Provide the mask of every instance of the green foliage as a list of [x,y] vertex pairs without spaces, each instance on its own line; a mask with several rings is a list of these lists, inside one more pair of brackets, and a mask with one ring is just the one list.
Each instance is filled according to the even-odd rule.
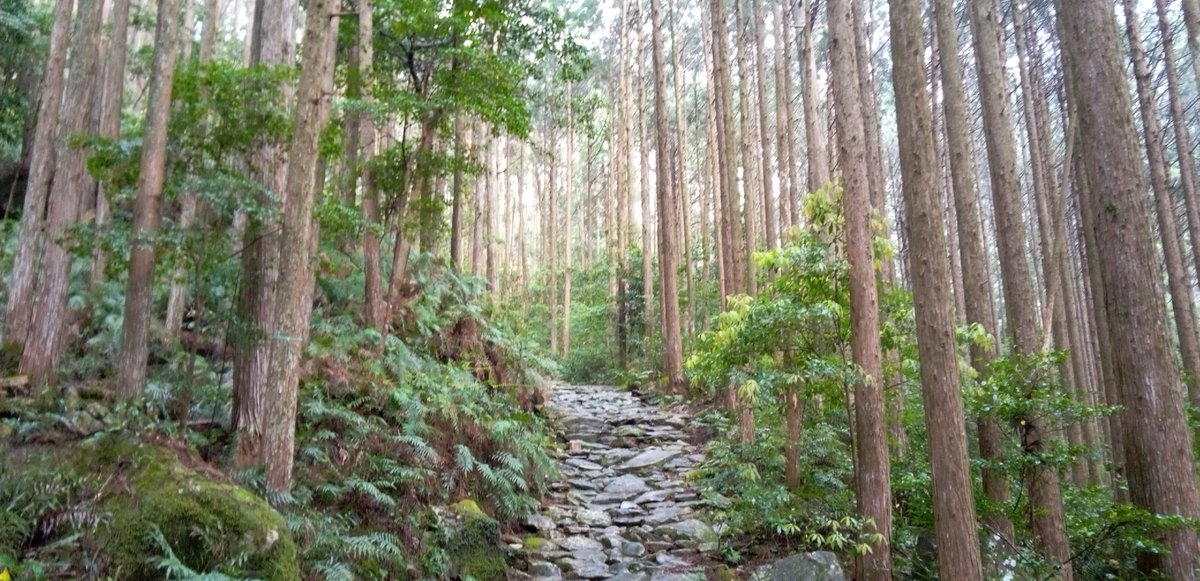
[[[844,407],[847,392],[859,381],[860,372],[850,359],[849,264],[836,241],[841,235],[840,192],[831,187],[811,195],[805,209],[809,226],[795,230],[784,248],[754,256],[761,271],[773,273],[773,279],[761,287],[758,297],[736,296],[729,299],[727,309],[715,317],[713,327],[699,335],[687,359],[687,369],[694,385],[710,395],[737,386],[740,401],[756,409],[757,439],[750,445],[734,439],[734,418],[712,419],[725,435],[709,444],[708,456],[698,475],[704,485],[728,500],[715,511],[733,553],[778,544],[836,551],[847,555],[863,553],[877,537],[872,524],[855,516],[850,435]],[[796,392],[811,417],[805,422],[800,466],[801,482],[791,489],[784,484],[786,431],[782,397]],[[885,342],[904,352],[911,308],[908,297],[885,287],[881,308]]]
[[0,45],[5,48],[0,53],[0,168],[14,163],[19,159],[26,129],[32,127],[32,118],[35,113],[37,96],[34,90],[39,79],[38,75],[43,69],[44,52],[48,43],[49,23],[50,19],[49,4],[32,3],[27,0],[0,0]]

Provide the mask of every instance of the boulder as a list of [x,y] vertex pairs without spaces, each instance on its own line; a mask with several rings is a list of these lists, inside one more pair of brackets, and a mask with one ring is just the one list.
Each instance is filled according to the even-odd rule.
[[503,581],[506,577],[507,564],[505,550],[499,545],[500,533],[500,524],[481,510],[475,501],[467,499],[459,502],[451,507],[451,512],[460,520],[459,525],[451,534],[447,547],[452,572],[459,577],[469,577],[481,581]]
[[799,553],[773,562],[758,568],[750,577],[750,581],[845,581],[846,577],[837,558],[833,553],[825,551]]

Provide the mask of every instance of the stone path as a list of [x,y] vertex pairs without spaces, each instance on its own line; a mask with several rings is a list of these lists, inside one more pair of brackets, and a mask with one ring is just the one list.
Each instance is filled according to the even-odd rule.
[[655,407],[629,393],[607,386],[564,386],[555,387],[548,404],[562,426],[565,449],[558,461],[563,480],[555,484],[540,514],[529,519],[527,527],[535,537],[524,542],[530,558],[529,574],[538,581],[600,579],[615,581],[687,581],[705,578],[703,553],[716,548],[714,531],[703,520],[699,495],[684,479],[703,459],[702,450],[685,442],[685,416]]

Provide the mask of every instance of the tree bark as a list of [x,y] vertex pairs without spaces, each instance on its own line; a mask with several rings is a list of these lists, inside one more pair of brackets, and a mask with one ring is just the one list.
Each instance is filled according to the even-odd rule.
[[[99,132],[101,137],[117,140],[120,136],[120,125],[125,84],[125,76],[130,14],[130,0],[115,0],[112,6],[108,31],[107,54],[105,58],[103,82],[100,95]],[[107,255],[101,246],[94,254],[89,281],[89,286],[93,289],[98,288],[106,277]],[[95,226],[101,230],[108,224],[110,213],[107,194],[102,186],[97,189],[95,204]]]
[[[1119,38],[1112,4],[1101,0],[1074,0],[1055,3],[1063,33],[1063,48],[1079,122],[1083,168],[1089,188],[1084,191],[1085,226],[1094,230],[1094,256],[1099,264],[1106,293],[1105,302],[1112,348],[1124,412],[1129,490],[1133,504],[1160,515],[1176,514],[1194,519],[1200,516],[1200,502],[1180,379],[1174,362],[1163,300],[1157,286],[1161,276],[1154,255],[1153,237],[1146,213],[1142,163],[1138,155],[1126,75],[1119,58]],[[1200,564],[1200,539],[1191,527],[1178,527],[1164,532],[1168,553],[1163,564],[1166,573],[1177,580],[1191,578]]]
[[158,5],[155,45],[139,173],[138,192],[134,208],[133,231],[125,304],[121,353],[119,393],[123,399],[131,399],[142,394],[146,385],[151,309],[150,304],[156,259],[156,238],[159,228],[167,152],[167,143],[178,34],[178,0],[161,0]]
[[757,126],[757,116],[753,112],[754,102],[750,86],[754,84],[750,63],[746,54],[748,38],[747,23],[741,8],[743,0],[735,0],[735,21],[737,25],[736,53],[738,77],[738,97],[739,123],[741,142],[742,192],[745,232],[745,248],[740,260],[744,269],[744,290],[751,296],[757,295],[757,275],[753,255],[759,243],[758,221],[759,217],[758,201],[763,171],[757,166],[754,133]]
[[683,371],[683,358],[677,280],[678,265],[675,247],[678,228],[676,212],[668,210],[677,206],[670,185],[670,151],[667,121],[665,66],[662,29],[663,23],[661,0],[651,0],[651,21],[653,56],[655,129],[656,137],[656,176],[660,226],[658,232],[662,306],[662,332],[664,387],[668,393],[685,394],[686,387]]
[[883,539],[858,561],[858,577],[865,580],[890,580],[892,572],[891,545],[891,505],[890,474],[883,388],[883,375],[875,263],[870,222],[870,188],[867,146],[865,141],[862,103],[860,99],[851,0],[829,0],[827,5],[829,22],[831,70],[835,103],[839,150],[844,182],[843,208],[850,273],[850,308],[853,360],[862,370],[863,378],[854,385],[856,474],[858,509],[861,516],[872,520]]
[[74,2],[70,0],[56,0],[54,7],[45,72],[39,93],[37,116],[29,158],[30,166],[24,199],[16,250],[8,287],[8,297],[5,308],[5,336],[8,343],[23,345],[27,339],[39,270],[46,217],[45,212],[55,168],[57,129],[63,98],[65,69]]
[[[1027,260],[1027,251],[1017,172],[1016,148],[1008,99],[1009,89],[1005,76],[998,10],[993,0],[970,3],[970,18],[979,80],[991,184],[997,243],[999,251],[1008,332],[1013,340],[1013,353],[1019,357],[1035,355],[1040,349],[1037,333],[1035,296]],[[1073,578],[1058,475],[1054,469],[1043,466],[1029,470],[1025,483],[1030,499],[1030,520],[1037,548],[1056,566],[1061,564],[1060,574],[1067,581]],[[1021,443],[1024,453],[1035,456],[1046,449],[1050,435],[1043,431],[1042,418],[1025,417],[1020,426]]]
[[967,445],[950,288],[944,283],[950,276],[937,183],[937,161],[934,148],[932,112],[926,85],[923,24],[924,3],[920,0],[890,0],[892,58],[900,157],[909,241],[918,349],[932,479],[938,566],[941,578],[961,580],[983,579]]
[[292,136],[282,220],[280,268],[289,275],[279,278],[276,300],[275,326],[271,342],[270,370],[267,383],[267,427],[264,440],[264,455],[267,472],[267,487],[274,492],[290,491],[294,458],[295,430],[300,365],[309,330],[312,285],[311,242],[314,227],[313,210],[316,186],[314,173],[319,135],[328,114],[328,102],[324,94],[325,79],[333,65],[335,43],[330,41],[334,28],[334,0],[315,0],[308,5],[303,43],[303,57],[297,102],[295,129]]
[[831,165],[830,154],[827,148],[828,139],[825,119],[822,113],[825,108],[818,91],[816,58],[812,39],[815,27],[817,0],[808,0],[807,4],[802,4],[799,9],[804,15],[804,22],[800,29],[798,40],[801,64],[801,85],[808,163],[807,186],[809,191],[816,191],[831,180]]
[[69,318],[67,304],[71,265],[73,256],[68,247],[69,229],[77,223],[86,188],[85,153],[81,148],[64,147],[70,138],[87,132],[93,101],[93,93],[99,73],[97,66],[104,0],[79,0],[71,42],[72,50],[70,67],[71,71],[57,122],[55,145],[58,149],[49,194],[41,263],[37,267],[37,282],[32,303],[30,327],[19,366],[20,372],[29,376],[34,386],[44,385],[51,380],[63,348]]
[[[239,469],[260,466],[264,462],[262,445],[266,427],[265,389],[271,348],[265,337],[274,326],[275,285],[278,277],[278,232],[276,224],[266,223],[252,215],[246,222],[242,248],[242,278],[238,297],[236,342],[234,355],[232,425],[236,435],[236,443],[232,464]],[[256,0],[252,36],[250,40],[250,64],[255,65],[278,65],[287,62],[289,46],[285,31],[292,25],[292,16],[285,0]],[[262,144],[253,158],[258,181],[268,191],[283,196],[288,168],[287,155],[277,143]],[[267,207],[275,204],[269,196],[259,196],[258,202]]]
[[[636,120],[638,131],[639,174],[640,184],[639,195],[641,215],[641,239],[643,319],[643,351],[646,358],[650,358],[649,346],[653,337],[656,325],[654,311],[654,290],[652,252],[652,222],[653,203],[650,186],[650,134],[646,122],[648,118],[646,88],[646,43],[642,0],[636,0],[635,25],[637,33],[637,47],[635,55],[636,105]],[[663,208],[659,206],[659,213],[663,213]]]
[[571,328],[571,312],[573,265],[573,237],[572,233],[573,211],[574,166],[574,130],[573,85],[568,80],[566,91],[567,129],[564,195],[565,209],[564,221],[565,225],[563,252],[564,253],[562,343],[562,354],[564,358],[570,356]]
[[[792,99],[791,94],[792,84],[790,35],[791,23],[784,18],[785,2],[774,3],[772,33],[775,39],[774,63],[775,67],[775,94],[777,153],[777,168],[780,181],[779,202],[779,234],[782,239],[789,228],[797,223],[799,198],[793,149],[794,138],[793,134],[794,126]],[[790,6],[785,8],[790,11]]]
[[[1126,30],[1133,65],[1150,177],[1158,223],[1158,231],[1166,267],[1171,304],[1185,377],[1200,378],[1200,343],[1198,339],[1191,290],[1176,225],[1166,159],[1162,148],[1160,124],[1148,61],[1140,33],[1140,22],[1131,0],[1123,0]],[[1192,386],[1188,393],[1195,406],[1197,390]]]

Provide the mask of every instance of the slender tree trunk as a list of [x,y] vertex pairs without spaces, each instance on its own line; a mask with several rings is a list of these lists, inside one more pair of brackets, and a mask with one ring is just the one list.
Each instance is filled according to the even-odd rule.
[[551,352],[557,355],[560,351],[558,289],[558,269],[559,236],[558,227],[559,218],[558,205],[558,186],[556,178],[558,159],[557,145],[558,141],[553,122],[547,119],[545,131],[548,175],[546,188],[549,208],[548,216],[547,237],[544,243],[544,262],[548,267],[547,275],[550,312],[549,328],[550,332]]
[[762,5],[765,0],[751,0],[754,31],[754,50],[757,91],[758,128],[760,141],[759,146],[761,157],[761,204],[763,209],[765,242],[767,249],[779,248],[778,224],[776,214],[776,206],[771,167],[772,152],[771,147],[771,137],[767,99],[767,72],[764,53],[764,40],[766,24]]
[[741,146],[743,211],[745,228],[745,249],[740,258],[745,278],[744,288],[748,295],[757,295],[757,283],[756,266],[752,258],[759,241],[758,217],[759,213],[757,205],[762,172],[758,166],[754,149],[757,143],[753,134],[757,125],[756,116],[753,111],[753,102],[751,87],[754,83],[746,53],[748,37],[746,20],[741,9],[742,0],[735,0],[735,18],[737,34],[738,103]]
[[285,203],[283,208],[280,259],[281,270],[289,275],[280,277],[276,300],[275,331],[272,336],[270,366],[267,384],[267,428],[264,440],[264,455],[267,472],[267,486],[272,491],[285,492],[291,489],[300,365],[309,330],[313,270],[311,264],[311,241],[314,227],[313,212],[316,190],[314,171],[320,132],[328,117],[328,102],[323,90],[326,78],[334,64],[334,43],[331,36],[336,29],[333,0],[314,0],[308,5],[303,43],[303,57],[297,102],[296,121],[289,152],[291,157],[287,174]]
[[836,120],[844,184],[843,203],[847,250],[850,267],[850,308],[853,360],[862,369],[863,377],[854,387],[856,470],[856,488],[859,512],[862,517],[872,519],[882,539],[872,546],[869,553],[859,558],[857,577],[866,580],[890,580],[892,572],[891,545],[891,507],[890,474],[883,388],[883,373],[875,263],[870,222],[869,159],[864,134],[864,118],[859,91],[854,27],[851,2],[846,0],[829,0],[827,4],[829,23],[832,82],[836,107]]
[[[1008,330],[1013,339],[1014,354],[1024,357],[1036,354],[1040,349],[1037,333],[1035,296],[1028,266],[1016,160],[1016,148],[1008,102],[1009,88],[1005,77],[998,10],[993,0],[987,0],[970,4],[970,18],[979,79],[996,227]],[[1067,581],[1073,578],[1069,545],[1067,541],[1058,474],[1054,469],[1042,466],[1028,471],[1025,482],[1030,499],[1030,521],[1038,549],[1056,565],[1061,564],[1060,574]],[[1043,431],[1042,417],[1023,417],[1020,427],[1022,451],[1034,457],[1044,451],[1052,435]]]
[[[1058,15],[1062,28],[1066,69],[1072,81],[1072,97],[1078,112],[1083,168],[1090,188],[1085,190],[1086,226],[1094,229],[1095,251],[1106,292],[1106,310],[1125,421],[1129,487],[1132,503],[1159,515],[1179,515],[1193,519],[1200,517],[1200,501],[1179,375],[1174,362],[1163,300],[1158,288],[1160,277],[1149,220],[1144,212],[1143,167],[1136,150],[1136,139],[1125,72],[1119,60],[1119,40],[1112,4],[1099,0],[1057,2]],[[1165,573],[1176,579],[1192,578],[1200,564],[1200,539],[1191,527],[1177,527],[1163,532],[1169,553],[1164,559]]]
[[58,149],[49,196],[41,261],[37,268],[37,283],[34,295],[29,332],[19,366],[21,373],[29,375],[33,385],[43,385],[51,380],[65,341],[64,337],[69,321],[67,304],[71,265],[73,256],[69,249],[69,229],[77,223],[86,188],[85,151],[64,146],[69,138],[87,132],[93,101],[93,93],[99,73],[97,65],[104,0],[79,0],[72,38],[71,70],[57,123],[55,142]]
[[450,236],[450,258],[452,267],[457,270],[462,270],[462,215],[464,176],[463,166],[468,148],[465,143],[464,129],[461,113],[456,113],[454,123],[454,133],[455,165],[452,177],[452,202]]
[[831,180],[831,165],[830,154],[826,146],[828,139],[826,129],[826,121],[822,113],[825,107],[818,92],[816,57],[813,45],[813,39],[816,17],[816,0],[808,0],[807,4],[801,6],[800,10],[804,15],[804,23],[800,30],[798,38],[802,73],[801,78],[802,95],[808,163],[807,186],[810,191],[815,191]]
[[565,169],[566,173],[564,188],[565,216],[564,249],[563,315],[562,328],[562,354],[564,358],[570,356],[571,326],[571,310],[573,266],[573,237],[572,233],[573,211],[574,166],[574,131],[573,84],[568,80],[566,91],[567,124]]
[[797,191],[799,187],[793,180],[796,172],[793,154],[793,126],[791,92],[792,85],[790,35],[791,25],[784,18],[783,2],[774,3],[772,33],[774,37],[775,95],[775,115],[777,147],[777,168],[780,181],[779,202],[779,234],[782,239],[787,230],[797,222],[799,199]]
[[670,151],[666,101],[666,78],[662,28],[665,24],[662,14],[661,0],[651,0],[651,20],[654,82],[654,100],[657,168],[656,175],[660,226],[658,232],[662,306],[662,332],[664,387],[668,393],[685,394],[686,387],[683,371],[683,358],[677,280],[678,265],[675,247],[678,226],[675,222],[679,215],[669,209],[677,207],[670,185]]
[[[1174,133],[1179,170],[1189,227],[1193,264],[1200,265],[1200,195],[1198,191],[1196,161],[1192,150],[1193,145],[1188,123],[1184,114],[1184,104],[1181,96],[1173,40],[1173,33],[1165,0],[1155,0],[1159,28],[1164,54],[1163,65],[1167,80],[1167,90]],[[1191,330],[1184,339],[1184,327],[1179,327],[1181,353],[1186,374],[1184,378],[1190,403],[1194,406],[1200,406],[1200,346],[1195,335],[1194,311],[1188,324]],[[1184,281],[1190,294],[1190,282],[1185,276]],[[1190,297],[1186,302],[1188,309],[1193,311]],[[1184,0],[1185,10],[1189,3],[1196,0]],[[1193,53],[1193,61],[1197,57],[1200,53]]]
[[[1145,144],[1150,173],[1150,183],[1154,198],[1158,222],[1158,230],[1165,261],[1172,310],[1185,377],[1200,378],[1200,345],[1198,341],[1191,287],[1188,277],[1176,225],[1167,165],[1161,142],[1161,128],[1156,107],[1155,90],[1151,85],[1152,79],[1144,46],[1140,34],[1140,23],[1131,0],[1124,0],[1126,31],[1133,65]],[[1194,387],[1188,390],[1194,406],[1199,402],[1194,401],[1198,391]]]
[[722,243],[718,245],[722,252],[725,282],[722,305],[728,295],[744,291],[746,279],[741,262],[745,246],[739,219],[737,173],[738,161],[735,144],[736,134],[732,108],[733,97],[729,67],[728,31],[724,3],[720,0],[710,0],[710,14],[713,39],[713,88],[716,98],[717,167],[721,178],[718,190],[720,202],[720,227],[722,234]]
[[172,89],[175,68],[178,28],[178,5],[176,0],[161,0],[158,5],[155,45],[139,173],[138,192],[134,208],[133,235],[123,323],[119,393],[128,400],[142,394],[146,383],[151,311],[150,304],[156,259],[156,238],[159,228],[165,172]]
[[685,284],[687,301],[686,324],[686,331],[689,335],[695,332],[696,325],[695,262],[693,256],[691,229],[691,204],[688,187],[687,164],[688,138],[689,132],[684,107],[682,51],[677,33],[677,21],[675,7],[671,6],[671,23],[674,95],[675,99],[675,130],[678,166],[675,175],[675,187],[671,189],[681,212],[680,230],[683,244],[682,254],[685,265]]
[[958,365],[952,297],[945,282],[950,276],[937,183],[937,161],[934,149],[932,112],[926,85],[923,24],[924,4],[921,0],[890,0],[892,59],[901,165],[909,242],[911,246],[914,304],[926,427],[929,441],[939,576],[944,579],[963,580],[982,579],[981,559],[978,540]]
[[70,0],[55,0],[45,72],[40,88],[37,115],[29,158],[30,166],[24,199],[16,250],[8,287],[8,297],[5,308],[5,338],[8,343],[24,345],[29,330],[41,257],[46,208],[54,173],[57,148],[57,128],[63,101],[65,69],[74,1]]
[[[641,215],[643,327],[643,351],[646,358],[650,358],[649,346],[656,326],[654,311],[654,293],[651,222],[653,209],[649,177],[650,167],[650,135],[646,121],[649,116],[647,111],[646,66],[646,44],[642,0],[636,0],[635,25],[637,33],[637,47],[635,55],[637,108],[635,116],[638,132],[640,162],[639,167],[640,188],[639,192]],[[663,211],[660,205],[659,214]]]
[[[385,325],[382,285],[381,236],[382,223],[379,204],[379,196],[371,166],[376,150],[376,138],[375,121],[369,113],[364,113],[362,117],[361,138],[362,152],[361,157],[362,205],[364,217],[368,226],[363,233],[365,320],[368,325],[382,331]],[[362,100],[370,103],[372,92],[371,76],[374,58],[373,33],[374,25],[372,0],[357,0],[359,34],[357,39],[360,76],[364,77],[362,84]],[[456,138],[462,127],[456,123]]]
[[[105,58],[103,82],[100,95],[99,126],[99,134],[103,137],[115,140],[120,138],[120,125],[125,84],[125,75],[130,14],[130,0],[115,0],[112,7],[108,28],[109,34]],[[107,255],[102,248],[98,248],[94,254],[88,285],[93,289],[98,288],[106,278]],[[103,230],[109,222],[109,206],[107,194],[101,185],[95,200],[95,224],[98,230]]]

